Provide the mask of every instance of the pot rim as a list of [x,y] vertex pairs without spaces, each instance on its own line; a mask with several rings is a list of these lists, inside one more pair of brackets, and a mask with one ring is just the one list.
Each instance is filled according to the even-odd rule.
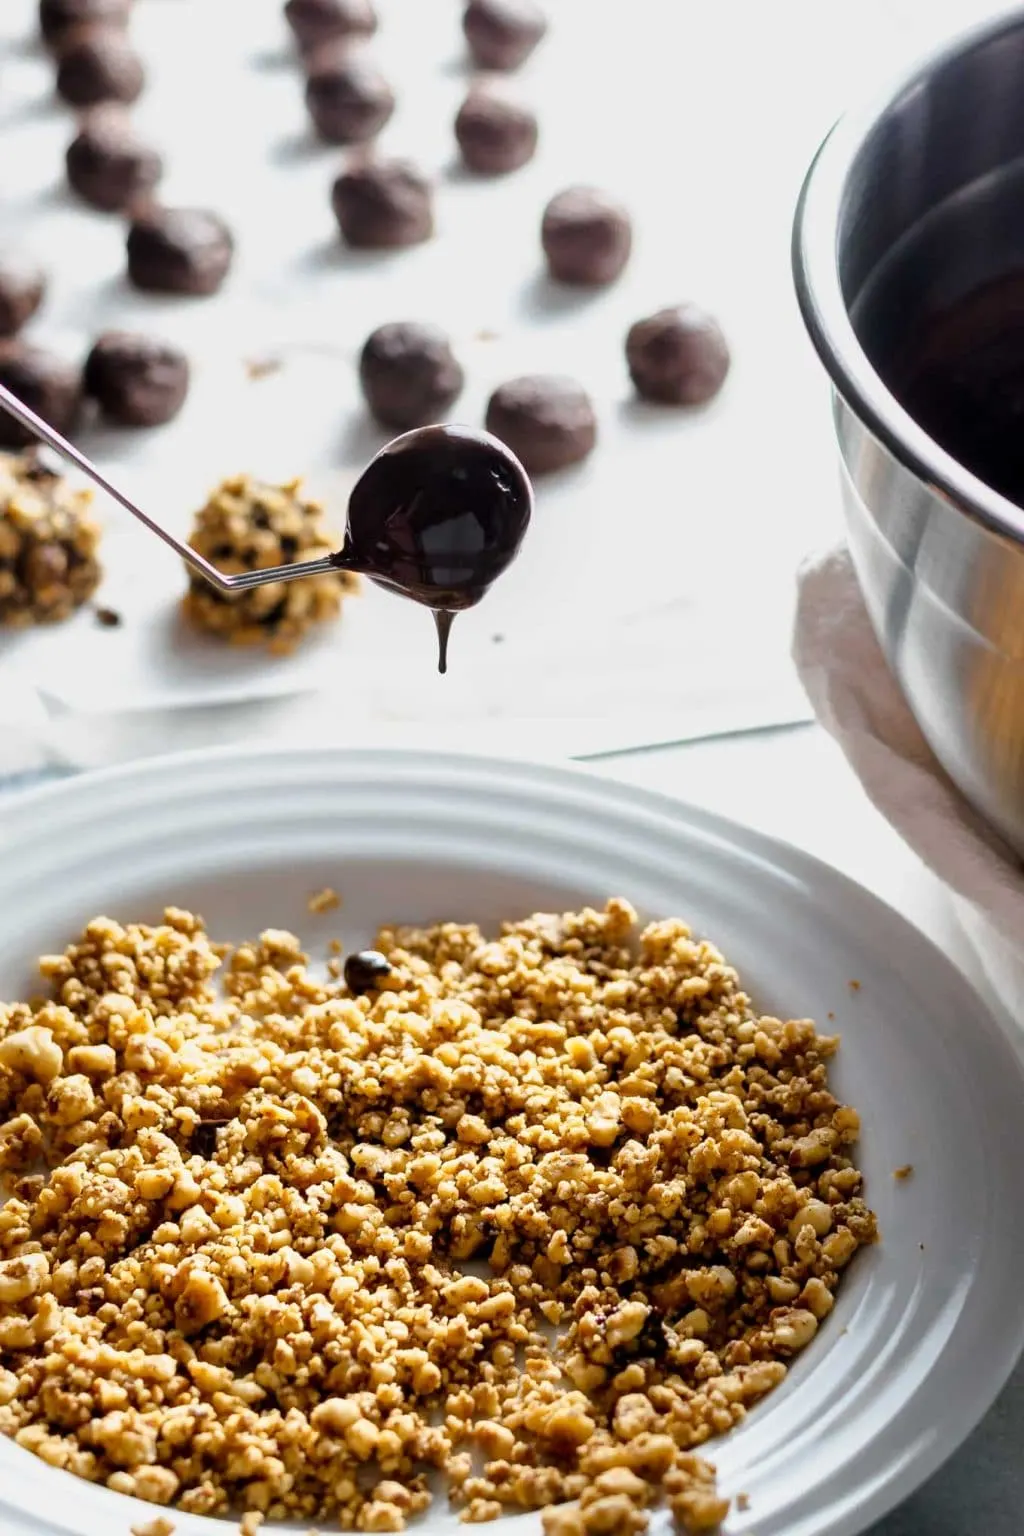
[[806,174],[796,206],[792,235],[792,268],[799,308],[813,344],[838,394],[897,460],[931,490],[992,531],[1024,545],[1024,510],[983,483],[937,444],[900,405],[870,361],[854,331],[840,283],[838,256],[838,229],[851,168],[871,131],[900,97],[925,82],[943,65],[999,35],[1024,29],[1024,10],[1019,5],[952,35],[839,119],[819,148]]

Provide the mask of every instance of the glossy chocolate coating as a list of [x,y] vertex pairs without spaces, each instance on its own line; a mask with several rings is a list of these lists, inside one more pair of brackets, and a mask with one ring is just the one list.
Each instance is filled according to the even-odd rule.
[[391,973],[392,968],[385,955],[373,950],[368,950],[349,955],[345,960],[343,972],[346,986],[353,995],[359,995],[379,988],[381,984]]
[[350,497],[345,544],[335,559],[340,568],[361,572],[379,586],[415,600],[438,613],[442,667],[449,623],[442,617],[473,607],[516,557],[532,512],[532,492],[528,478],[515,456],[490,435],[455,426],[430,426],[405,434],[380,451],[364,472]]
[[935,442],[982,482],[1024,508],[1024,273],[1012,272],[964,294],[948,306],[928,312],[913,323],[895,355],[884,362],[883,377],[903,407]]

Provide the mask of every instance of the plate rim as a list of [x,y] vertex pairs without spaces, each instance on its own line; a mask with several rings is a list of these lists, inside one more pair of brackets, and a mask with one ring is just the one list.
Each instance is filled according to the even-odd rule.
[[[315,743],[305,747],[278,743],[231,744],[166,754],[70,775],[54,782],[14,790],[0,802],[0,850],[34,841],[40,826],[32,812],[52,802],[73,804],[78,799],[83,820],[89,811],[85,794],[101,796],[123,783],[165,780],[234,761],[251,766],[292,763],[309,771],[313,764],[391,762],[422,765],[435,773],[449,769],[534,775],[536,784],[554,781],[565,789],[582,784],[612,800],[620,810],[644,809],[766,861],[775,874],[797,875],[825,890],[826,900],[852,904],[854,914],[886,919],[896,935],[910,946],[909,970],[930,962],[941,969],[943,984],[959,993],[959,999],[994,1034],[994,1042],[1011,1056],[1024,1082],[1024,1036],[1002,1006],[985,997],[927,934],[880,896],[814,854],[786,840],[662,790],[651,789],[609,776],[601,764],[562,760],[533,751],[488,753],[461,746],[439,747],[362,743],[354,745]],[[857,1536],[923,1486],[956,1452],[993,1406],[1024,1352],[1024,1302],[1016,1315],[1011,1343],[969,1398],[966,1410],[945,1417],[935,1435],[900,1464],[891,1464],[873,1480],[867,1495],[818,1530],[821,1536]],[[47,1518],[26,1511],[13,1511],[23,1530],[58,1531]],[[194,1529],[213,1529],[204,1519]],[[0,1500],[0,1510],[12,1514],[10,1507]]]

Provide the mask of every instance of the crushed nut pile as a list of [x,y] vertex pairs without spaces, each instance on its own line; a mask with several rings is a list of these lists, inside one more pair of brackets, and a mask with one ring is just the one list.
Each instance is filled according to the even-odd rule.
[[[327,525],[322,504],[304,496],[298,480],[277,488],[241,475],[222,482],[196,517],[189,545],[227,575],[323,558],[340,548],[341,541]],[[288,654],[313,627],[338,616],[344,596],[358,589],[358,577],[339,571],[287,583],[273,583],[242,593],[222,593],[190,569],[188,590],[182,604],[187,618],[196,627],[237,644],[264,644],[274,654]]]
[[34,450],[21,454],[0,454],[0,627],[22,628],[35,623],[54,623],[66,619],[90,597],[98,585],[102,574],[97,555],[101,532],[92,515],[92,492],[74,487],[68,480],[45,467]]
[[615,899],[603,910],[510,923],[490,942],[474,926],[382,931],[376,941],[393,970],[364,996],[312,975],[294,936],[275,930],[229,953],[192,914],[171,908],[156,928],[95,919],[66,953],[40,962],[53,1000],[0,1007],[0,1161],[12,1193],[0,1212],[0,1429],[50,1464],[150,1501],[204,1514],[246,1510],[370,1531],[397,1531],[431,1502],[430,1473],[440,1472],[464,1520],[483,1522],[510,1510],[543,1509],[547,1536],[632,1536],[662,1495],[687,1531],[714,1529],[728,1509],[696,1448],[740,1421],[827,1319],[842,1269],[877,1232],[850,1155],[859,1119],[829,1093],[826,1064],[836,1045],[807,1022],[758,1017],[721,954],[673,920],[638,929],[632,908]]

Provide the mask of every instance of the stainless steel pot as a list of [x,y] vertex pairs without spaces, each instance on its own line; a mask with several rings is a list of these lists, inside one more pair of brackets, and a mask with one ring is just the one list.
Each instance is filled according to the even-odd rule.
[[975,808],[1024,856],[1024,512],[959,465],[918,427],[886,387],[887,362],[914,321],[989,280],[1024,270],[1024,12],[1019,11],[965,34],[924,60],[878,102],[843,119],[823,144],[805,180],[796,216],[793,255],[799,301],[809,332],[832,381],[849,541],[863,593],[888,661],[938,759]]

